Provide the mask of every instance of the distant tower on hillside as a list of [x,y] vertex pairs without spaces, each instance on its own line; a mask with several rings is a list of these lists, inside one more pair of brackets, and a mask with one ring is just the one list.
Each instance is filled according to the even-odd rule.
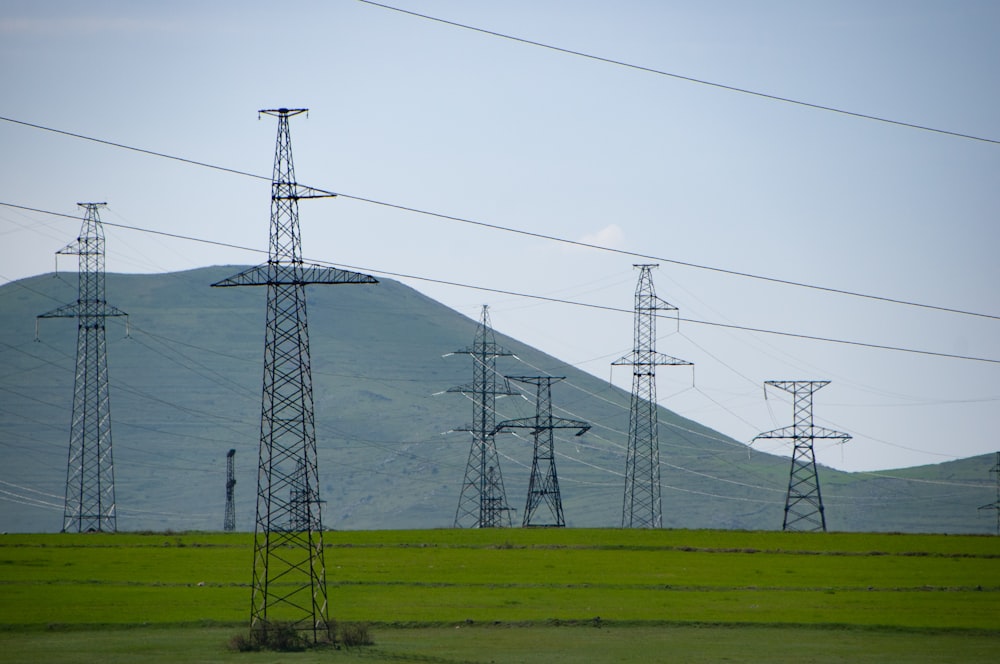
[[657,311],[676,311],[676,307],[655,296],[651,273],[656,264],[634,265],[641,271],[635,293],[634,318],[634,347],[631,353],[611,364],[631,366],[633,371],[629,434],[626,462],[622,528],[662,528],[662,514],[655,370],[657,365],[689,366],[693,364],[655,351]]
[[[578,429],[576,436],[582,435],[591,428],[587,422],[553,417],[551,399],[551,384],[566,378],[551,376],[507,376],[508,379],[536,386],[536,413],[534,417],[505,420],[496,425],[496,432],[514,428],[531,429],[533,437],[533,456],[527,500],[523,516],[522,527],[565,527],[565,522],[555,462],[554,429]],[[543,503],[549,508],[549,519],[536,517],[536,512]]]
[[235,519],[234,488],[236,484],[234,469],[234,463],[235,449],[230,449],[227,455],[226,507],[225,508],[224,527],[224,532],[231,532],[235,531]]
[[984,505],[979,508],[980,510],[991,509],[996,511],[996,534],[1000,537],[1000,450],[996,454],[996,462],[993,468],[989,470],[996,475],[996,499],[994,503]]
[[511,521],[495,442],[496,400],[498,396],[515,394],[507,380],[499,377],[496,370],[496,357],[514,355],[498,344],[490,324],[488,306],[484,305],[473,345],[454,353],[470,355],[473,361],[473,383],[452,388],[447,391],[464,394],[471,399],[473,407],[473,423],[457,430],[468,431],[472,434],[472,441],[454,524],[455,528],[479,528],[510,527]]
[[813,425],[813,393],[826,385],[830,381],[765,381],[765,398],[767,385],[792,393],[794,400],[794,425],[759,434],[752,440],[775,439],[792,439],[793,451],[783,522],[783,531],[826,531],[825,513],[822,501],[813,445],[815,439],[832,439],[847,443],[852,437],[848,434]]
[[44,318],[74,317],[78,320],[76,366],[63,521],[61,531],[66,532],[116,532],[117,527],[106,343],[105,318],[127,315],[107,302],[105,294],[105,236],[97,209],[106,203],[78,203],[85,211],[80,237],[56,253],[79,256],[78,300],[37,317]]
[[212,286],[267,286],[267,307],[263,388],[261,417],[251,613],[251,638],[259,639],[284,622],[310,633],[314,641],[327,637],[329,629],[322,526],[318,488],[319,482],[305,288],[307,284],[376,284],[374,277],[337,268],[303,264],[298,209],[299,199],[332,197],[336,194],[300,186],[295,179],[288,119],[307,110],[283,108],[258,112],[279,119],[272,181],[269,253],[268,262],[216,283]]

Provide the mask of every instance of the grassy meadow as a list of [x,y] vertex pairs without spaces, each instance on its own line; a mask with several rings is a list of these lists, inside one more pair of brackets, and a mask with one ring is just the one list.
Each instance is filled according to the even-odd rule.
[[[657,530],[511,529],[505,530],[345,531],[324,534],[331,619],[371,624],[376,645],[362,649],[283,654],[280,661],[431,661],[448,662],[723,661],[737,658],[754,661],[991,661],[1000,638],[1000,537],[970,536]],[[120,534],[112,535],[0,535],[0,661],[14,661],[148,661],[275,661],[274,653],[237,653],[226,650],[227,638],[243,630],[249,614],[252,536],[245,533]]]

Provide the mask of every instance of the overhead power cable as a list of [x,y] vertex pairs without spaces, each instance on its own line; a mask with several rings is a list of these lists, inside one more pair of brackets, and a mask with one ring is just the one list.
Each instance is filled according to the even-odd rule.
[[370,0],[358,0],[358,2],[434,22],[561,53],[630,69],[736,93],[827,112],[913,129],[992,144],[1000,145],[999,140],[932,127],[814,103],[706,80],[566,48],[441,18],[404,9]]
[[[996,315],[870,294],[761,275],[636,252],[485,222],[345,193],[310,186],[301,185],[319,193],[402,211],[504,232],[637,258],[773,283],[882,302],[964,315],[1000,320],[1000,315]],[[136,147],[1,116],[0,120],[20,125],[149,155],[270,182],[271,177]],[[159,231],[146,231],[169,237],[182,237],[170,233]],[[28,210],[33,208],[4,203],[3,205]],[[234,246],[226,243],[206,241],[221,246]],[[76,219],[73,215],[49,213]],[[103,221],[105,226],[115,225]]]
[[[815,341],[945,358],[1000,364],[1000,359],[963,355],[889,345],[855,341],[725,323],[671,316],[670,319],[688,323]],[[391,277],[413,280],[510,296],[634,315],[634,310],[508,290],[488,287],[367,267],[348,265],[319,259],[303,258],[307,262],[320,265],[335,266],[346,269],[374,273]],[[144,232],[234,249],[265,254],[266,250],[246,246],[142,228],[135,226],[103,222],[104,226]],[[39,209],[16,205],[0,201],[0,205],[68,217],[62,213],[54,213]]]
[[54,128],[6,117],[0,117],[1,120],[70,137],[89,141],[136,152],[221,171],[271,182],[271,176],[264,176],[244,171],[211,164],[151,150],[136,147]]

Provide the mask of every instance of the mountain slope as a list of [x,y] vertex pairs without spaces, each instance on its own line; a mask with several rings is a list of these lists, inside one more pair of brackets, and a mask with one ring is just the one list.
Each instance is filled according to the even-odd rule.
[[[130,314],[130,337],[120,319],[109,320],[108,347],[119,529],[221,529],[225,499],[225,456],[230,448],[236,449],[238,529],[253,529],[266,289],[208,287],[242,268],[229,266],[158,275],[108,275],[108,301]],[[442,356],[471,344],[477,323],[397,282],[386,280],[377,285],[309,286],[308,301],[324,525],[340,529],[451,527],[471,441],[466,433],[451,431],[471,421],[472,402],[445,389],[471,381],[471,359],[466,355]],[[76,326],[73,320],[42,320],[34,342],[35,316],[76,298],[76,276],[47,274],[0,286],[0,531],[55,531],[60,527],[73,382]],[[670,527],[780,529],[789,460],[748,451],[741,443],[661,408],[660,442],[665,526]],[[518,357],[498,359],[498,371],[509,374],[549,373],[568,377],[552,388],[557,415],[591,422],[594,428],[583,437],[557,436],[558,469],[567,523],[571,526],[612,527],[620,524],[629,394],[502,334],[497,339]],[[995,521],[975,508],[994,499],[988,473],[992,455],[880,474],[847,474],[823,468],[820,476],[830,529],[992,533]],[[527,490],[531,440],[505,435],[497,439],[506,493],[518,523]],[[529,401],[510,397],[498,402],[499,419],[534,414]]]

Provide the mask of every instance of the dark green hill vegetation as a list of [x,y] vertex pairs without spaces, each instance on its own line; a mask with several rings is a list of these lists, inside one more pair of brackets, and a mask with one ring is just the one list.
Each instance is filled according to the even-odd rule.
[[[107,331],[119,528],[123,530],[214,529],[222,526],[226,452],[236,448],[237,529],[253,530],[265,291],[253,288],[213,289],[208,285],[241,269],[229,265],[161,275],[108,275],[108,301],[130,314],[131,334],[127,339],[123,320],[112,320]],[[399,283],[385,279],[378,285],[309,289],[309,311],[324,524],[337,529],[443,528],[452,525],[469,447],[468,434],[453,431],[470,421],[472,406],[463,396],[443,391],[472,379],[468,356],[441,356],[471,344],[477,323]],[[34,341],[35,316],[76,298],[75,274],[47,274],[0,286],[0,500],[0,531],[56,531],[60,528],[73,383],[76,326],[72,320],[41,320],[39,341]],[[786,458],[756,453],[748,458],[745,445],[662,408],[660,438],[665,526],[685,528],[780,529],[788,466]],[[613,527],[620,523],[629,394],[502,334],[498,340],[518,357],[501,359],[498,369],[506,373],[550,373],[569,377],[552,390],[559,415],[593,423],[586,436],[557,438],[559,475],[567,522],[570,527]],[[983,457],[874,475],[820,470],[828,522],[831,530],[990,533],[996,523],[975,508],[992,500],[989,471],[994,458]],[[516,511],[523,507],[531,458],[530,442],[507,435],[498,440],[508,500]],[[523,417],[533,412],[527,400],[501,399],[499,418]]]
[[[683,661],[720,661],[736,658],[752,661],[991,661],[999,633],[995,619],[1000,600],[1000,538],[981,536],[907,535],[850,533],[802,534],[771,532],[579,529],[444,530],[428,531],[346,531],[325,533],[327,578],[332,617],[342,623],[369,623],[376,645],[359,651],[282,654],[282,661],[493,661],[497,662],[654,661],[670,656]],[[0,535],[0,643],[7,661],[125,661],[128,655],[148,661],[273,661],[275,657],[227,653],[226,638],[247,628],[252,537],[248,534],[154,533],[105,535]]]

